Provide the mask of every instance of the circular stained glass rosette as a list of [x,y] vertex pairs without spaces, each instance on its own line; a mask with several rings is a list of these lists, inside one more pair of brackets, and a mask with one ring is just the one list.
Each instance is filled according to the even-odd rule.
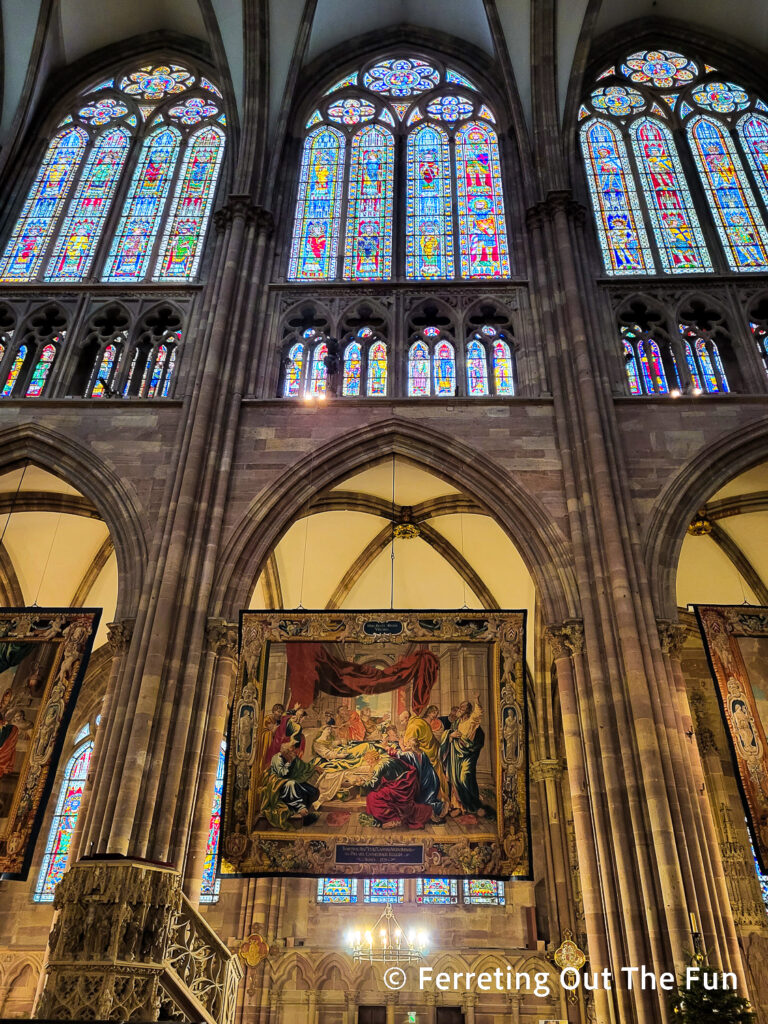
[[156,67],[148,66],[144,67],[121,80],[120,85],[120,90],[131,96],[140,96],[147,100],[159,100],[167,95],[179,93],[192,86],[195,77],[186,69],[180,66],[172,65],[161,65]]
[[427,106],[427,113],[435,118],[451,123],[471,117],[474,108],[472,102],[464,96],[446,95],[430,101]]
[[328,108],[327,114],[330,120],[348,125],[353,125],[374,119],[375,107],[369,101],[358,99],[345,99],[331,104]]
[[621,72],[633,82],[637,84],[651,83],[658,88],[664,89],[691,82],[698,74],[698,67],[683,55],[670,51],[647,51],[632,54],[621,67]]
[[482,333],[489,337],[495,336],[497,332],[495,328],[489,325],[484,325],[481,329]]
[[384,95],[406,97],[423,93],[439,84],[440,74],[436,68],[424,61],[413,59],[399,59],[379,62],[365,73],[363,80],[365,86],[375,92]]
[[127,107],[119,101],[112,99],[104,99],[91,104],[81,109],[78,113],[80,118],[87,123],[96,126],[103,125],[114,119],[120,118],[128,113]]
[[183,104],[172,107],[169,111],[170,117],[180,121],[186,125],[194,125],[206,118],[215,116],[219,112],[217,106],[197,97],[188,100]]
[[645,98],[636,90],[622,86],[610,86],[605,88],[599,89],[592,93],[591,100],[593,107],[598,110],[617,117],[625,117],[644,108],[646,104]]
[[692,94],[692,98],[697,105],[705,109],[721,113],[728,113],[746,108],[749,104],[749,97],[745,91],[732,83],[716,82],[710,82],[697,87]]

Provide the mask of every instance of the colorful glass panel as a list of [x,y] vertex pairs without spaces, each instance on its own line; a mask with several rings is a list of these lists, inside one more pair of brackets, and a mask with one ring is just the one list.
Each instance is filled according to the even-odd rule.
[[25,393],[25,397],[40,397],[45,387],[49,373],[57,352],[56,346],[50,342],[43,349],[40,357],[34,369]]
[[768,254],[763,239],[767,237],[766,229],[730,134],[720,122],[700,115],[690,122],[687,129],[692,150],[731,270],[756,272],[768,269]]
[[471,122],[457,132],[455,142],[459,224],[461,273],[463,278],[491,278],[510,277],[510,268],[497,137],[493,128],[481,122]]
[[174,127],[164,127],[149,135],[143,145],[105,265],[102,280],[112,282],[139,281],[146,275],[156,233],[159,227],[177,160],[181,137],[180,132]]
[[749,97],[745,91],[732,83],[726,83],[718,81],[702,84],[692,91],[692,98],[696,104],[705,109],[725,114],[744,109],[749,105]]
[[423,120],[423,116],[418,107],[414,107],[409,116],[406,123],[408,127],[417,123],[422,120]]
[[494,905],[501,906],[505,905],[504,882],[485,879],[463,879],[463,886],[464,902],[469,904],[484,905]]
[[476,87],[467,77],[451,68],[446,70],[445,78],[448,83],[462,85],[476,91]]
[[701,393],[702,389],[701,381],[699,373],[699,369],[690,344],[687,340],[685,341],[685,349],[686,361],[690,375],[693,388],[695,392]]
[[283,397],[298,397],[300,393],[302,375],[304,359],[304,347],[301,343],[297,343],[289,350],[288,357],[288,361],[285,372],[285,377],[283,389]]
[[213,93],[220,98],[222,98],[222,93],[211,81],[206,78],[201,76],[200,81],[200,85],[204,88]]
[[664,271],[671,273],[693,273],[713,270],[706,245],[670,130],[652,118],[644,118],[631,125],[631,136],[641,180]]
[[128,374],[127,374],[123,388],[123,396],[126,397],[130,394],[130,387],[134,376],[139,354],[138,348],[134,349]]
[[433,361],[434,369],[435,391],[436,396],[455,396],[456,382],[455,360],[453,347],[447,341],[440,341],[435,348]]
[[693,81],[699,72],[695,63],[679,53],[665,50],[653,50],[632,54],[621,67],[621,73],[637,84],[651,84],[660,89],[665,89]]
[[709,393],[716,393],[720,391],[718,380],[711,358],[704,340],[700,338],[696,342],[696,352],[705,390]]
[[316,345],[313,353],[310,376],[307,385],[307,395],[312,397],[319,396],[324,396],[327,388],[327,369],[325,365],[325,359],[327,355],[327,346],[325,342]]
[[390,111],[386,109],[382,109],[379,115],[380,120],[394,127],[395,122]]
[[636,359],[633,347],[628,341],[624,340],[623,345],[625,367],[629,386],[630,394],[634,396],[642,396],[643,392],[638,371]]
[[117,348],[115,344],[109,344],[105,348],[98,368],[93,386],[90,393],[90,397],[95,398],[101,398],[106,397],[107,393],[106,387],[111,386],[111,380],[117,354]]
[[360,396],[362,365],[362,352],[360,344],[356,342],[352,342],[345,348],[343,373],[342,392],[344,396]]
[[614,85],[595,90],[591,95],[591,100],[593,107],[603,113],[618,117],[625,117],[639,111],[645,107],[647,101],[638,91],[624,86]]
[[497,396],[514,396],[514,381],[511,351],[509,345],[498,337],[493,343],[493,351],[492,358],[494,382]]
[[217,106],[199,97],[194,97],[186,100],[183,104],[172,107],[168,112],[170,117],[188,126],[194,125],[207,118],[216,116],[219,112]]
[[163,383],[161,395],[163,398],[168,397],[174,374],[177,358],[178,351],[178,346],[175,346],[171,352]]
[[471,340],[467,347],[466,358],[468,395],[473,396],[483,396],[488,394],[488,380],[486,352],[484,346],[477,340]]
[[655,268],[643,222],[637,194],[628,161],[625,145],[617,128],[600,119],[585,123],[581,130],[581,142],[599,240],[602,248],[606,272],[611,275],[653,273]]
[[375,879],[365,879],[363,883],[364,903],[404,903],[404,881],[399,879],[373,878]]
[[454,275],[453,240],[451,198],[451,173],[448,137],[444,130],[432,124],[424,124],[411,131],[407,141],[407,165],[408,171],[406,217],[406,277],[429,280],[450,277]]
[[10,397],[18,379],[27,355],[27,349],[26,345],[21,345],[17,351],[0,397]]
[[304,127],[308,129],[317,124],[322,122],[322,116],[319,110],[315,110]]
[[430,101],[426,108],[429,115],[439,120],[443,120],[451,124],[471,117],[474,107],[473,103],[465,97],[458,95],[444,95]]
[[424,92],[439,84],[440,74],[435,68],[424,60],[413,59],[392,59],[379,62],[364,74],[363,83],[371,91],[388,96],[407,97]]
[[647,394],[668,394],[669,390],[659,348],[655,341],[651,339],[638,341],[637,351],[644,383]]
[[126,129],[116,128],[101,135],[89,153],[82,176],[69,206],[45,274],[47,281],[78,281],[83,279],[89,272],[130,146],[130,135]]
[[344,878],[320,878],[317,882],[317,902],[332,904],[350,904],[357,903],[358,897],[357,889],[358,885],[357,879]]
[[484,118],[494,123],[496,119],[490,110],[486,105],[481,105],[479,112],[479,116]]
[[128,95],[142,98],[146,100],[158,101],[169,95],[180,93],[191,87],[194,83],[194,76],[186,69],[178,65],[160,65],[155,67],[148,65],[125,77],[121,80],[119,89]]
[[202,244],[210,215],[224,149],[225,135],[219,127],[207,126],[190,137],[161,242],[153,279],[159,281],[191,280],[195,276],[202,252]]
[[317,129],[305,138],[288,277],[293,280],[327,279],[335,277],[343,174],[345,139],[337,129],[324,126]]
[[456,904],[458,900],[458,885],[456,880],[448,878],[432,878],[424,879],[418,878],[416,882],[416,902],[424,904]]
[[764,203],[768,206],[768,119],[760,115],[751,114],[741,120],[738,126],[738,131],[743,145],[746,151],[748,160]]
[[375,107],[366,100],[354,98],[339,100],[329,106],[327,112],[328,118],[337,123],[342,123],[346,125],[355,125],[367,121],[372,120],[375,115]]
[[394,140],[392,134],[380,125],[374,125],[357,132],[352,141],[344,261],[344,277],[348,280],[382,280],[390,277],[392,260],[392,231]]
[[409,352],[408,369],[408,396],[413,397],[421,397],[430,395],[430,356],[428,347],[424,342],[418,341],[412,345]]
[[383,342],[379,341],[370,346],[368,357],[368,367],[367,390],[368,395],[372,397],[379,397],[386,396],[387,390],[387,348]]
[[66,767],[64,778],[55,809],[33,898],[35,902],[53,902],[55,888],[65,872],[71,842],[82,800],[83,789],[87,776],[94,744],[89,743],[73,755]]
[[106,98],[90,104],[78,111],[78,116],[87,123],[94,126],[106,125],[109,121],[122,117],[128,113],[128,109],[122,102],[110,98]]
[[50,143],[0,262],[0,280],[7,282],[29,281],[36,277],[56,220],[63,206],[83,157],[88,139],[86,132],[80,128],[71,128],[57,136]]
[[[150,398],[156,397],[160,388],[168,356],[168,348],[165,344],[160,344],[157,349],[148,390],[145,397]],[[142,394],[144,394],[144,389],[142,386]]]
[[399,120],[403,121],[402,120],[410,105],[409,103],[405,102],[393,102],[392,105],[397,115]]
[[352,72],[331,86],[323,95],[328,95],[342,88],[356,85],[358,80],[358,76],[357,72]]
[[710,342],[713,362],[720,381],[721,390],[727,393],[730,392],[730,389],[724,367],[721,358],[718,347],[714,341]]
[[212,903],[218,900],[220,885],[220,879],[216,877],[216,865],[220,834],[221,810],[225,768],[226,748],[223,742],[219,754],[208,834],[200,894],[200,903]]

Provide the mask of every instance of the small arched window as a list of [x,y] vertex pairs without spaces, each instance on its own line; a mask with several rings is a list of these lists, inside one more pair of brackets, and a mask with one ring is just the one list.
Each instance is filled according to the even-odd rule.
[[408,368],[408,396],[413,397],[425,397],[430,395],[430,366],[431,362],[429,348],[424,341],[419,340],[413,343],[409,351]]
[[656,337],[648,330],[643,331],[638,325],[630,327],[622,327],[622,351],[629,390],[630,394],[635,396],[680,394],[683,388],[674,354],[668,341]]
[[328,352],[327,344],[324,340],[315,343],[312,353],[312,358],[306,392],[308,397],[325,397],[327,385],[327,369],[325,363]]
[[31,398],[50,397],[55,383],[52,379],[52,371],[65,342],[67,323],[64,315],[56,304],[49,304],[40,308],[22,325],[20,341],[15,346],[9,346],[0,365],[3,383],[0,398]]
[[730,392],[730,388],[717,343],[711,338],[693,328],[681,324],[680,328],[684,341],[687,361],[694,390],[711,394]]
[[[768,268],[768,233],[765,219],[768,208],[768,119],[759,111],[768,111],[763,101],[739,85],[725,80],[711,64],[672,50],[637,51],[597,76],[591,92],[579,110],[581,145],[606,273],[611,275],[713,272],[716,268],[713,251],[706,241],[705,230],[715,231],[722,245],[722,267],[735,272],[765,272]],[[706,209],[697,212],[679,150],[687,149],[706,200]],[[649,239],[644,227],[644,209],[653,233]]]
[[360,344],[356,341],[352,341],[346,347],[344,354],[342,393],[346,396],[360,396],[362,368],[362,354]]
[[456,370],[454,350],[452,345],[444,339],[436,343],[433,356],[435,396],[453,396],[456,392]]
[[372,397],[384,397],[387,393],[387,378],[388,374],[387,361],[387,347],[383,341],[375,341],[369,350],[368,363],[367,394]]
[[283,397],[299,397],[301,390],[301,386],[304,363],[304,345],[300,341],[291,347],[288,353],[286,364],[283,392]]
[[[455,277],[497,279],[511,276],[498,140],[493,113],[470,78],[433,59],[399,56],[373,61],[348,74],[327,89],[306,122],[288,275],[292,281],[324,280],[377,281],[390,279],[393,273],[417,280],[443,280]],[[404,177],[394,158],[399,141],[404,138]],[[403,237],[397,237],[397,224],[404,224]]]
[[471,396],[484,396],[488,394],[488,376],[487,361],[485,349],[479,339],[475,338],[468,343],[466,353],[467,383],[467,393]]
[[[43,394],[49,373],[57,352],[56,343],[50,342],[43,349],[33,371],[31,378],[25,393],[26,397],[39,397]],[[56,341],[61,341],[57,336]]]
[[[192,281],[197,273],[224,152],[226,118],[221,109],[221,92],[207,79],[185,65],[148,65],[125,67],[113,78],[90,85],[76,98],[54,132],[0,260],[0,282],[78,282],[97,275],[106,282],[133,283],[145,280],[176,282]],[[115,199],[126,190],[121,210],[115,208]]]

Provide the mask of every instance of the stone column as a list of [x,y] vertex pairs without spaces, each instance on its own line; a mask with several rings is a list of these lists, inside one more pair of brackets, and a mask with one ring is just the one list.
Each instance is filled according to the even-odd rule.
[[431,992],[426,995],[426,1013],[425,1024],[436,1024],[437,1017],[436,994]]
[[476,1018],[476,1011],[477,997],[473,994],[465,995],[464,1004],[465,1024],[475,1024]]
[[386,1024],[396,1024],[396,1010],[398,999],[396,993],[388,993],[386,996]]

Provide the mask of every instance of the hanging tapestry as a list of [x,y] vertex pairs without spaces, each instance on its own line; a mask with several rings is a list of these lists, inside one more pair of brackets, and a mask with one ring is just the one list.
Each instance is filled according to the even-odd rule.
[[101,613],[92,609],[44,609],[30,607],[0,611],[0,872],[5,879],[25,880],[54,778],[69,719],[82,679]]
[[227,747],[220,871],[222,875],[386,876],[524,878],[530,877],[526,712],[524,694],[525,612],[361,612],[241,612],[239,669]]
[[765,735],[768,730],[768,607],[732,606],[695,606],[724,716],[761,871],[768,871],[768,742]]

